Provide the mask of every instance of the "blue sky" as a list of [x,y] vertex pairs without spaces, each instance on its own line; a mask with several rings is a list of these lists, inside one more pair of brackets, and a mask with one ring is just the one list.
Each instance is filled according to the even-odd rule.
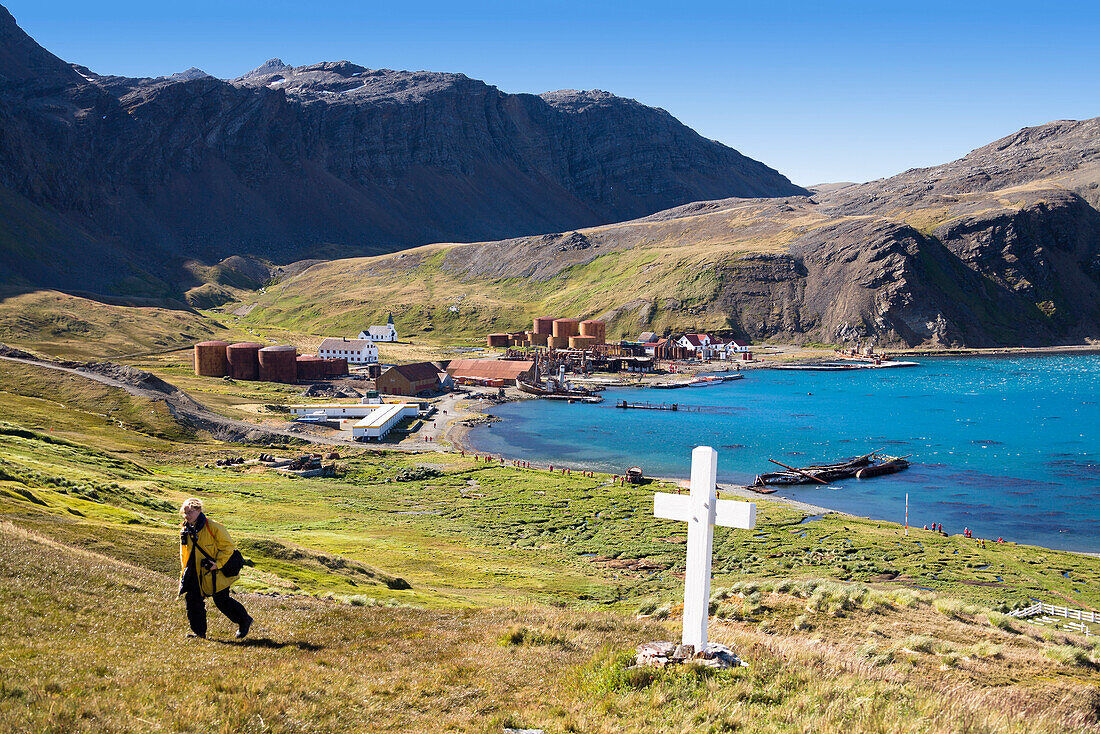
[[274,56],[294,65],[344,58],[368,67],[461,72],[510,92],[538,93],[561,88],[602,89],[665,109],[691,127],[777,169],[804,186],[827,181],[864,181],[951,160],[1022,127],[1056,120],[1100,117],[1100,3],[970,2],[875,3],[609,2],[401,2],[199,0],[171,3],[125,0],[0,0],[29,34],[53,53],[103,74],[157,76],[196,66],[224,79],[238,76]]

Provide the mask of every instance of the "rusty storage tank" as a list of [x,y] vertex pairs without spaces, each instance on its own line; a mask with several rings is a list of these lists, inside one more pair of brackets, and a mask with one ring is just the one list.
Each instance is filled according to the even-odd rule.
[[577,336],[569,337],[568,342],[571,349],[590,349],[595,345],[596,341],[595,337],[591,336]]
[[263,381],[287,383],[292,384],[297,382],[297,370],[296,366],[297,352],[295,346],[283,345],[261,348],[258,353],[259,377]]
[[242,342],[229,345],[226,349],[229,375],[232,379],[251,380],[259,379],[259,361],[258,354],[263,344]]
[[229,367],[227,359],[226,350],[229,344],[223,341],[206,341],[195,344],[194,349],[194,364],[195,374],[200,376],[223,377],[229,374]]
[[599,320],[591,319],[580,322],[580,335],[594,337],[596,344],[603,344],[606,340],[606,326],[604,322]]
[[533,346],[547,346],[550,337],[547,333],[528,332],[528,341]]
[[567,337],[579,335],[579,320],[571,318],[556,319],[553,323],[553,337]]
[[511,341],[508,333],[490,333],[487,338],[487,346],[492,347],[507,347]]
[[348,375],[348,363],[346,358],[328,358],[324,360],[326,377],[336,377]]
[[298,380],[318,380],[325,378],[325,371],[324,360],[318,356],[314,355],[301,355],[296,358]]
[[550,336],[548,342],[548,346],[554,349],[564,349],[569,347],[569,337],[555,336]]
[[536,317],[533,321],[533,332],[537,334],[543,334],[548,335],[552,334],[554,318],[550,317]]

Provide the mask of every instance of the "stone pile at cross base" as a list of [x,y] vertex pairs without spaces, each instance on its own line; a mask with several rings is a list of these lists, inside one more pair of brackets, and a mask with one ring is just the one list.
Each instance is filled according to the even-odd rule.
[[689,662],[717,669],[725,669],[737,667],[747,667],[748,663],[743,661],[727,646],[717,643],[709,642],[702,650],[696,651],[694,646],[665,641],[644,643],[636,648],[635,667],[661,667]]

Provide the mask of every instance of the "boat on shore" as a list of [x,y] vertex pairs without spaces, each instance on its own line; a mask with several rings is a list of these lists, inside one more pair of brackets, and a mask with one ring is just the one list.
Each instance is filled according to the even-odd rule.
[[582,402],[600,402],[604,399],[594,391],[586,388],[574,385],[561,378],[555,378],[551,377],[541,384],[530,382],[518,377],[516,383],[518,389],[522,392],[544,398],[563,400],[578,400]]
[[867,466],[858,470],[855,475],[857,479],[865,479],[903,471],[909,467],[909,463],[905,458],[899,457],[883,457],[885,460],[879,463]]
[[753,487],[764,487],[776,485],[825,484],[835,481],[852,478],[870,478],[903,471],[910,466],[905,457],[896,457],[880,454],[876,451],[856,458],[829,464],[818,464],[801,467],[792,467],[770,459],[769,460],[783,468],[783,471],[763,473],[756,477]]

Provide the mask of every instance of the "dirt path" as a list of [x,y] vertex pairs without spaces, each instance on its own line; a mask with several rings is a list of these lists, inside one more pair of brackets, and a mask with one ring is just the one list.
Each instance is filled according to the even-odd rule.
[[349,441],[315,436],[290,430],[270,428],[223,416],[210,410],[180,389],[149,373],[129,367],[112,363],[92,363],[76,366],[58,364],[20,357],[0,356],[4,360],[36,366],[76,375],[113,387],[122,389],[135,396],[166,403],[174,417],[198,430],[208,431],[217,441],[269,443],[273,440],[297,439],[305,442],[328,445],[355,445]]

